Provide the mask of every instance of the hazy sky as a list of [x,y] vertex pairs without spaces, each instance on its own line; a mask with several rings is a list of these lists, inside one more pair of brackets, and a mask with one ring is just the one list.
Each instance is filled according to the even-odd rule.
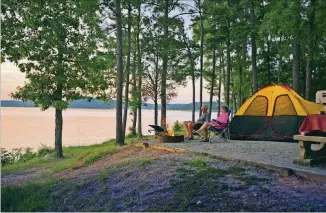
[[[12,99],[9,95],[11,92],[15,92],[17,86],[21,86],[24,85],[25,78],[24,74],[20,72],[18,67],[11,63],[7,62],[1,64],[1,100],[5,100]],[[192,90],[191,81],[188,81],[187,87],[183,88],[184,87],[179,87],[178,90],[178,97],[177,97],[170,102],[173,103],[191,103],[192,101]],[[196,83],[196,101],[199,102],[199,80],[197,80]],[[203,101],[209,101],[209,96],[206,90],[204,88],[203,95]],[[206,84],[205,80],[204,82],[204,86]]]

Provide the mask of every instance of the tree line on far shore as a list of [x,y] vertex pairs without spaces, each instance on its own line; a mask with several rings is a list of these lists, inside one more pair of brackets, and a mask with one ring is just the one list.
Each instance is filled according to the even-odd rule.
[[[58,159],[62,156],[62,111],[66,109],[72,101],[82,99],[116,100],[116,115],[117,119],[116,140],[119,145],[124,144],[124,138],[127,133],[126,120],[132,119],[133,123],[128,134],[142,136],[142,106],[149,100],[154,101],[154,123],[166,128],[166,111],[168,102],[177,96],[177,86],[184,86],[189,82],[192,86],[192,120],[195,120],[196,101],[199,97],[199,109],[203,103],[202,99],[204,91],[210,94],[209,109],[219,109],[221,105],[220,100],[224,100],[226,105],[237,107],[260,88],[269,84],[285,84],[291,86],[308,100],[313,100],[315,92],[324,88],[326,80],[326,0],[280,0],[276,1],[258,0],[109,0],[26,1],[18,3],[14,0],[2,1],[2,33],[2,62],[7,61],[15,63],[26,76],[26,84],[12,94],[13,98],[25,101],[31,101],[45,110],[51,107],[55,107],[55,146]],[[195,91],[195,82],[198,78],[200,83],[200,91]],[[132,113],[130,118],[127,111],[129,105]],[[157,121],[159,110],[161,114],[161,121]],[[204,78],[208,84],[203,84]]]

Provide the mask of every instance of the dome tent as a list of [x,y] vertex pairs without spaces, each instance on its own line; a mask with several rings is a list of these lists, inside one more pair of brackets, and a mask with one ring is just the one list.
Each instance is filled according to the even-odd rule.
[[323,105],[314,103],[306,100],[299,95],[290,87],[283,85],[270,85],[261,89],[256,93],[241,106],[230,123],[230,127],[231,139],[260,140],[285,141],[293,141],[292,136],[299,133],[298,131],[305,117],[309,114],[318,114],[324,109]]

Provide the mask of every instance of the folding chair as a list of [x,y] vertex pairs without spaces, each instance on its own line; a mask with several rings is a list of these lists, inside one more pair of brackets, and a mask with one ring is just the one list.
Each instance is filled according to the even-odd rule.
[[[220,138],[224,138],[224,139],[227,143],[230,139],[230,131],[229,126],[230,120],[231,110],[229,110],[228,115],[229,117],[227,121],[226,127],[223,129],[215,129],[215,128],[211,126],[208,130],[209,142],[212,143],[212,139],[216,137]],[[215,134],[212,137],[210,136],[211,134],[212,131]]]

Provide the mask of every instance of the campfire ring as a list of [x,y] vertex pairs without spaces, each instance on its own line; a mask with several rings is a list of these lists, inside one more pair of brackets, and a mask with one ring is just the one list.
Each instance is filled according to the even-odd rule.
[[180,143],[184,141],[184,135],[175,134],[174,136],[164,135],[157,135],[157,140],[161,143]]

